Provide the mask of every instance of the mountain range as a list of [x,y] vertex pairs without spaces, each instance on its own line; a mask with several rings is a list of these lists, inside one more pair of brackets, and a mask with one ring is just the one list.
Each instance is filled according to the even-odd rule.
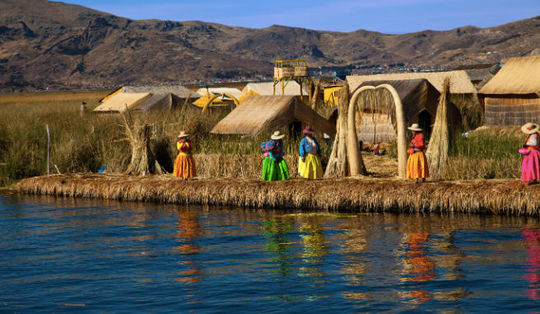
[[131,20],[80,6],[43,0],[0,0],[0,91],[55,89],[107,88],[122,85],[197,83],[202,84],[237,80],[263,80],[272,78],[274,60],[279,59],[304,58],[315,75],[327,75],[332,72],[345,73],[363,73],[424,70],[443,70],[477,64],[491,64],[502,62],[510,57],[540,54],[540,16],[490,28],[466,26],[446,31],[427,30],[408,34],[386,34],[363,30],[348,32],[321,31],[275,25],[265,28],[256,29],[193,21]]

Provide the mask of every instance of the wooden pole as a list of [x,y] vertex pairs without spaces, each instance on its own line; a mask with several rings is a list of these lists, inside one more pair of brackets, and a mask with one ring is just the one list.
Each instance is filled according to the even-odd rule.
[[49,126],[50,125],[46,124],[47,138],[47,175],[50,175],[50,133]]

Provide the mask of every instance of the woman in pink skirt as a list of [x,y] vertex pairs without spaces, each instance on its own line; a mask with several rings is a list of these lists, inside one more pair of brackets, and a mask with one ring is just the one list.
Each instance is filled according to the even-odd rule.
[[520,151],[520,153],[524,155],[522,163],[522,170],[521,181],[531,184],[535,182],[540,179],[540,138],[539,131],[540,133],[540,128],[538,124],[529,122],[522,126],[521,129],[525,134],[528,134],[527,140]]

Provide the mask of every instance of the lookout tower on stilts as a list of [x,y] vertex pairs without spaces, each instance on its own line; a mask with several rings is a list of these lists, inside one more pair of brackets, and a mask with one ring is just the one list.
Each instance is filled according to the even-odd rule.
[[303,96],[303,86],[308,86],[310,78],[306,61],[302,59],[293,59],[289,60],[276,60],[274,70],[273,95],[276,95],[276,85],[282,91],[277,93],[277,95],[285,95],[285,88],[289,82],[293,80],[297,82],[300,86],[300,96]]

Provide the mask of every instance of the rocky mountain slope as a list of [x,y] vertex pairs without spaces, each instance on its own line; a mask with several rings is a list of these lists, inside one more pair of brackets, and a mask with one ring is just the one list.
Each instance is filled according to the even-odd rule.
[[446,31],[424,31],[415,33],[392,35],[362,30],[348,33],[320,31],[274,25],[270,27],[259,29],[242,28],[195,21],[181,22],[153,20],[132,20],[78,6],[43,0],[0,0],[0,91],[19,90],[110,87],[125,84],[156,84],[187,83],[238,80],[271,79],[273,62],[277,58],[305,58],[312,69],[318,73],[327,74],[333,70],[357,73],[419,69],[450,69],[464,64],[493,63],[512,57],[538,53],[540,46],[540,16],[504,25],[485,29],[468,26]]

